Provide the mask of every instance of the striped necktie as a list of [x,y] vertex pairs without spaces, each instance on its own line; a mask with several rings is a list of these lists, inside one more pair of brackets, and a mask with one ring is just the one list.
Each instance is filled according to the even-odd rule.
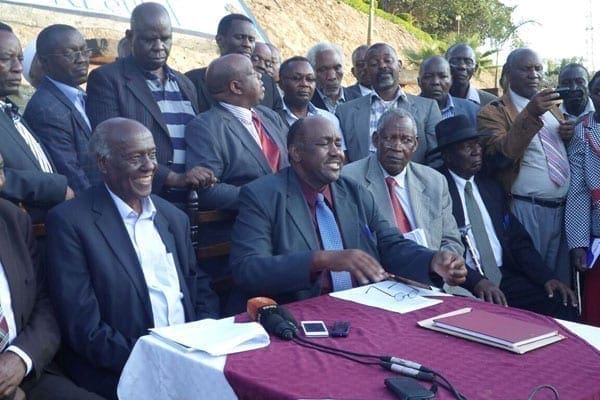
[[557,133],[551,131],[544,126],[543,126],[539,132],[541,142],[546,158],[548,168],[548,172],[550,180],[559,186],[563,186],[567,181],[569,170],[569,165],[561,150],[562,143],[561,143]]
[[[344,250],[342,239],[333,212],[324,201],[324,195],[318,192],[315,210],[316,210],[316,218],[322,244],[324,250]],[[346,271],[330,271],[333,289],[333,291],[337,291],[352,288],[352,281],[350,273]]]

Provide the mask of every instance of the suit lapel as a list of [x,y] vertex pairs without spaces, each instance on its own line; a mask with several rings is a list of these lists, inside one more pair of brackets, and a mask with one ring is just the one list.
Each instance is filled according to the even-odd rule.
[[56,85],[46,79],[45,78],[42,82],[43,87],[47,90],[71,111],[71,113],[74,117],[79,127],[79,132],[83,132],[86,138],[90,139],[91,135],[91,130],[87,123],[79,111],[75,106]]
[[237,138],[243,146],[261,167],[264,174],[268,174],[273,172],[267,160],[259,146],[241,122],[228,111],[218,104],[212,107],[217,109],[222,116],[223,124],[227,134]]
[[502,211],[498,216],[496,205],[504,199],[496,199],[491,192],[489,186],[476,175],[475,177],[475,181],[487,211],[492,221],[497,236],[499,240],[503,240],[504,236],[504,230],[502,224]]
[[5,112],[0,111],[0,124],[4,126],[4,130],[11,139],[19,146],[36,167],[41,171],[41,167],[37,159],[15,126],[11,118],[4,113]]
[[369,154],[371,135],[370,128],[371,96],[364,96],[364,98],[354,104],[353,119],[354,131],[356,132],[357,148],[357,154]]
[[357,217],[358,213],[356,204],[356,200],[349,195],[346,187],[342,184],[342,180],[338,179],[330,185],[332,192],[336,216],[337,220],[343,240],[345,249],[362,248],[360,241],[360,236],[362,233],[357,227]]
[[[407,166],[406,182],[410,202],[416,226],[423,227],[427,233],[429,223],[432,219],[431,213],[433,203],[429,196],[426,192],[426,188],[413,170],[410,162]],[[437,207],[442,205],[433,205]]]
[[389,193],[383,172],[374,153],[368,158],[367,165],[367,169],[365,179],[367,182],[366,188],[372,193],[376,201],[386,220],[391,221],[391,224],[395,226],[395,218],[392,207]]
[[168,136],[168,129],[164,123],[164,120],[162,114],[147,85],[141,70],[133,64],[132,58],[128,57],[123,64],[124,68],[124,75],[126,79],[126,85],[132,93],[144,106],[163,130],[163,133]]
[[465,220],[464,213],[461,200],[458,191],[458,189],[454,180],[449,171],[445,166],[440,171],[447,179],[448,186],[453,205],[453,214],[459,228],[463,227],[465,224]]
[[308,249],[316,250],[320,248],[312,218],[309,213],[308,206],[306,203],[305,197],[300,187],[300,185],[292,169],[288,167],[287,174],[287,182],[286,194],[287,198],[286,205],[286,212],[289,217],[298,230]]
[[21,284],[24,280],[22,274],[25,273],[25,268],[22,267],[23,261],[19,260],[19,256],[29,256],[29,254],[16,255],[13,250],[15,247],[9,241],[13,234],[9,231],[4,220],[0,218],[0,260],[9,286],[12,306],[17,332],[21,331],[22,319],[22,312],[24,308],[23,300],[26,295]]
[[118,268],[122,268],[130,278],[135,289],[143,304],[145,304],[149,319],[152,320],[152,314],[148,295],[148,291],[142,269],[129,236],[119,213],[110,195],[104,186],[99,186],[92,205],[92,210],[98,214],[95,222],[97,227],[119,262]]

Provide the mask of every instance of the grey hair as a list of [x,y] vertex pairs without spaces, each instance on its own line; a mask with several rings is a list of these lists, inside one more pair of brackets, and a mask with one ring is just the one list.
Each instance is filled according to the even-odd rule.
[[318,54],[325,51],[332,51],[336,53],[340,59],[343,66],[344,64],[344,57],[342,48],[339,45],[327,42],[320,42],[315,45],[308,50],[306,58],[307,58],[312,66],[316,69],[316,59]]
[[99,125],[94,131],[89,143],[89,152],[94,155],[98,158],[105,158],[107,159],[111,157],[111,152],[110,147],[108,141],[108,133],[111,131],[108,129],[103,129],[103,125]]
[[416,122],[412,114],[404,109],[400,108],[393,108],[389,109],[382,114],[377,123],[376,132],[380,133],[384,130],[385,126],[391,121],[395,119],[408,119],[411,121],[412,129],[417,137],[417,127]]

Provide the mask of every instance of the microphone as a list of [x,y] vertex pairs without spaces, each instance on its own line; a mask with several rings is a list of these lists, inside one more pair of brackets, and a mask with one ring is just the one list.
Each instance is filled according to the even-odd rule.
[[407,376],[415,378],[421,380],[430,381],[434,381],[435,377],[433,373],[419,371],[419,370],[389,362],[384,361],[380,361],[380,365],[385,369]]
[[297,322],[291,313],[285,308],[279,305],[272,299],[265,297],[255,297],[248,300],[247,305],[247,312],[251,319],[260,323],[268,333],[285,340],[290,340],[298,334]]

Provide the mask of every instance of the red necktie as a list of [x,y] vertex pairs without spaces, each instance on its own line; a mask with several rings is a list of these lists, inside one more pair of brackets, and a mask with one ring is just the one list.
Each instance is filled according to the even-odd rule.
[[396,220],[397,226],[402,233],[406,233],[412,230],[408,219],[405,214],[401,205],[396,195],[395,191],[395,187],[398,183],[390,176],[385,178],[388,188],[392,206]]
[[252,112],[252,121],[255,127],[260,139],[263,154],[264,154],[273,172],[277,172],[279,164],[280,154],[279,149],[276,144],[271,138],[264,128],[257,113]]

